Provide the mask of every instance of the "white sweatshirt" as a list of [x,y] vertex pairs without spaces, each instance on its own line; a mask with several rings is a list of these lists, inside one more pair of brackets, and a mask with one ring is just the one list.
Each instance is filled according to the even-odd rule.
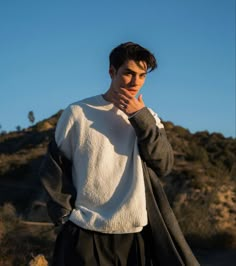
[[58,146],[63,152],[68,159],[72,160],[73,164],[72,170],[73,182],[77,192],[75,207],[69,218],[73,222],[79,226],[86,229],[106,233],[128,233],[139,232],[147,223],[147,217],[144,181],[141,160],[138,149],[137,140],[134,130],[129,121],[127,116],[112,104],[104,100],[101,94],[75,103],[66,108],[59,120],[56,128],[55,137]]

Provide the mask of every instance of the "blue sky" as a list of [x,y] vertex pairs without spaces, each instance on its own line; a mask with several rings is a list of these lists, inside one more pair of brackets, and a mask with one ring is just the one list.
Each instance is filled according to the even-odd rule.
[[172,122],[188,129],[192,132],[207,130],[211,133],[219,132],[227,136],[236,137],[235,110],[235,0],[160,0],[134,1],[122,0],[118,1],[102,0],[98,1],[22,0],[1,0],[0,6],[0,123],[2,130],[11,131],[16,130],[16,126],[23,128],[30,126],[27,115],[30,110],[34,111],[36,122],[51,116],[71,103],[80,99],[105,92],[109,85],[110,79],[108,75],[108,55],[113,47],[123,42],[130,41],[137,42],[151,50],[157,58],[159,65],[158,69],[148,75],[147,80],[141,92],[146,105],[155,110],[163,120]]

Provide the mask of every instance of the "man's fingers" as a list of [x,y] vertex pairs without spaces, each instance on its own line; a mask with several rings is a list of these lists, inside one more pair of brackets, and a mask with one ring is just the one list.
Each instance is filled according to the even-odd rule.
[[113,91],[111,95],[112,97],[112,101],[117,108],[121,110],[128,115],[136,112],[145,106],[142,97],[142,95],[139,95],[137,98],[128,91],[126,89],[121,88],[118,90]]
[[141,102],[143,102],[142,95],[141,93],[138,97],[138,101]]
[[118,91],[115,91],[113,95],[113,99],[124,103],[127,104],[129,104],[130,100],[134,97],[128,96],[127,96],[124,94]]
[[129,91],[128,89],[120,88],[120,91],[118,92],[119,94],[124,96],[130,99],[134,97],[133,96]]

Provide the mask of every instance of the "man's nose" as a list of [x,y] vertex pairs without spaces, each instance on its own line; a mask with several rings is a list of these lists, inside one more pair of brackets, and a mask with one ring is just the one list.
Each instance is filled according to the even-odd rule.
[[131,84],[132,86],[136,86],[138,83],[138,79],[136,75],[133,75],[131,80]]

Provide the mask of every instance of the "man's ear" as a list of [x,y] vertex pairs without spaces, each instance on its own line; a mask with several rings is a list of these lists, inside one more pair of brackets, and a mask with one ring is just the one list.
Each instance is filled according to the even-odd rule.
[[109,69],[109,74],[111,78],[113,78],[116,72],[116,71],[114,67],[114,66],[111,65]]

